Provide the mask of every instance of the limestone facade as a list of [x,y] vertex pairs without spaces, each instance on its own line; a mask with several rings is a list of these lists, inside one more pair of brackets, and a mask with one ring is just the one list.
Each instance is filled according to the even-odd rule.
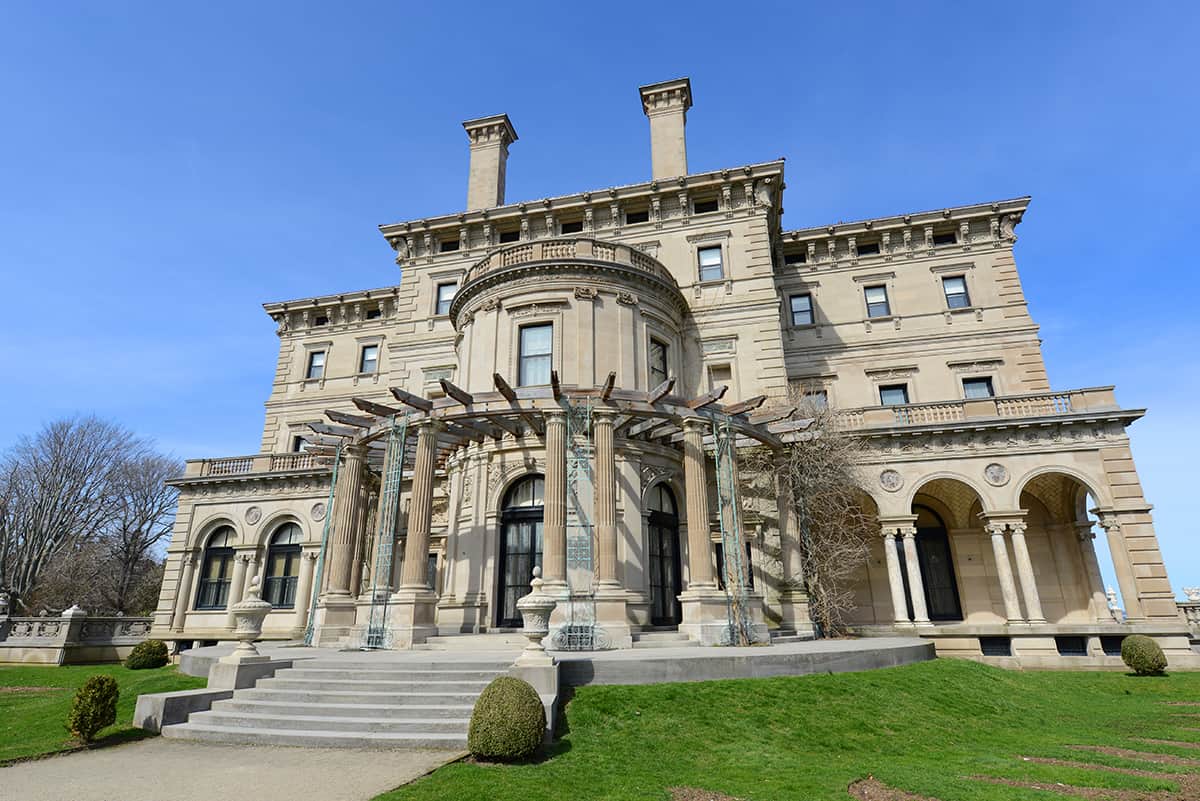
[[[1053,391],[1014,261],[1016,228],[1030,204],[1028,197],[790,231],[783,228],[784,165],[782,160],[688,174],[684,133],[692,86],[685,78],[641,88],[651,132],[652,181],[518,203],[504,202],[506,161],[517,131],[504,115],[465,122],[471,149],[467,211],[380,226],[401,271],[396,286],[266,304],[281,344],[259,455],[188,462],[155,625],[157,636],[194,642],[230,638],[230,610],[256,575],[280,603],[265,621],[265,637],[351,642],[361,637],[381,587],[394,599],[391,644],[509,627],[515,572],[546,559],[547,581],[584,589],[610,645],[624,646],[643,629],[668,625],[708,643],[725,610],[720,516],[711,431],[686,413],[669,425],[640,422],[598,401],[582,435],[571,410],[555,411],[548,375],[564,386],[652,393],[673,378],[662,399],[679,407],[725,385],[724,407],[763,394],[768,408],[800,393],[831,407],[870,447],[868,494],[881,531],[856,585],[855,628],[863,633],[912,631],[935,640],[940,652],[1028,665],[1112,665],[1114,643],[1131,630],[1154,634],[1180,665],[1191,657],[1129,447],[1128,427],[1143,411],[1120,408],[1111,387]],[[514,425],[489,417],[475,437],[460,424],[415,423],[407,434],[416,456],[403,476],[395,531],[380,533],[382,473],[378,449],[343,453],[334,494],[329,460],[306,450],[327,410],[358,414],[353,398],[393,407],[402,395],[429,400],[432,415],[497,392],[499,375],[540,410]],[[795,537],[779,512],[741,515],[756,625],[811,635]],[[1118,624],[1108,611],[1091,533],[1104,531],[1129,619]],[[571,549],[570,526],[590,526],[593,548],[583,563],[554,549]],[[572,450],[586,445],[587,482],[570,473]],[[287,525],[289,545],[272,545]]]

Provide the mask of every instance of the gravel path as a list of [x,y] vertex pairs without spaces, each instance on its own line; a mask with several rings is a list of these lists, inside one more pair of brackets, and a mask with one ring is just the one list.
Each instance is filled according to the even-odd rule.
[[216,799],[252,798],[256,801],[365,801],[419,777],[459,756],[458,752],[398,750],[386,751],[231,746],[155,738],[140,742],[27,762],[0,768],[0,801],[212,801]]

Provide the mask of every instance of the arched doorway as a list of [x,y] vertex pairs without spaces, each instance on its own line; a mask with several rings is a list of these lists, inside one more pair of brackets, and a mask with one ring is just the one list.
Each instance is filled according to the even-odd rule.
[[522,619],[516,605],[517,600],[530,592],[533,568],[542,566],[543,534],[544,478],[540,475],[530,475],[521,479],[511,486],[504,497],[501,514],[501,529],[498,578],[496,625],[501,628],[522,628]]
[[913,511],[917,516],[916,547],[928,614],[931,621],[961,621],[963,617],[947,529],[941,517],[929,507],[914,505]]
[[650,490],[646,500],[648,511],[648,568],[651,606],[650,617],[652,625],[677,625],[681,620],[681,612],[678,597],[681,592],[678,513],[675,499],[668,486],[661,482]]

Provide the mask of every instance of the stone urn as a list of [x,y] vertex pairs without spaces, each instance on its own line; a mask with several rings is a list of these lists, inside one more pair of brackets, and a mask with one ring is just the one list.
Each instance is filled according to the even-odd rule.
[[553,661],[546,653],[542,640],[548,635],[550,617],[557,604],[556,598],[542,591],[543,583],[540,567],[534,567],[530,593],[517,600],[516,605],[523,618],[523,634],[529,641],[518,659],[516,664],[544,664]]
[[228,659],[239,662],[267,660],[267,658],[259,653],[253,642],[261,637],[264,619],[273,606],[260,598],[259,577],[254,577],[244,599],[231,607],[236,623],[233,634],[238,641],[237,647]]
[[1188,602],[1200,602],[1200,587],[1184,587],[1183,591]]

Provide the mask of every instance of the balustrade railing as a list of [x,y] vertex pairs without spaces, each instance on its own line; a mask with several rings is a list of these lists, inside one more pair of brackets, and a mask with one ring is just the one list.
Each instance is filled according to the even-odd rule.
[[837,411],[837,423],[841,428],[850,429],[931,424],[979,419],[1059,416],[1094,410],[1110,410],[1118,408],[1111,387],[928,403],[869,407]]
[[286,453],[231,457],[213,459],[189,460],[186,467],[185,477],[219,477],[317,469],[319,465],[315,456],[305,452]]
[[1190,630],[1192,639],[1200,640],[1200,601],[1186,601],[1176,603],[1186,620]]
[[464,276],[463,285],[467,284],[495,270],[532,262],[562,259],[585,259],[603,261],[622,265],[651,274],[669,282],[673,282],[669,272],[662,264],[652,257],[627,245],[588,238],[557,238],[514,245],[494,251],[471,267]]

